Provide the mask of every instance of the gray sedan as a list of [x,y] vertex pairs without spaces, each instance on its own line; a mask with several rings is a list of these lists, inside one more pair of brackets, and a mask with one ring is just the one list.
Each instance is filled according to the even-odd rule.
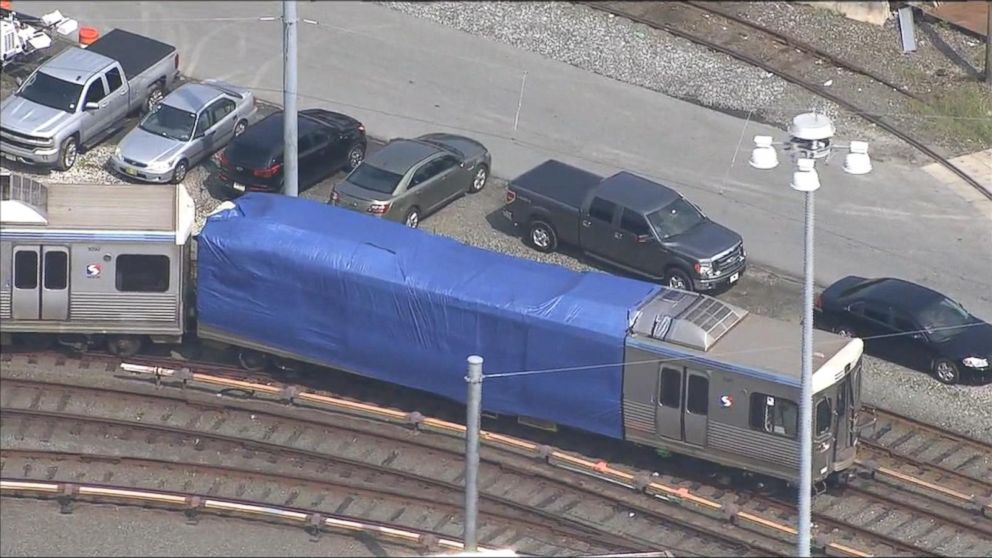
[[416,229],[423,217],[437,210],[464,193],[476,193],[484,189],[491,167],[491,155],[481,143],[466,137],[451,134],[433,133],[413,139],[394,139],[361,163],[332,191],[330,204],[401,222]]
[[124,175],[148,182],[181,182],[191,166],[227,144],[231,139],[245,130],[249,120],[256,111],[254,95],[250,91],[212,80],[211,82],[185,84],[165,97],[155,110],[142,119],[139,125],[125,136],[110,159],[113,169]]

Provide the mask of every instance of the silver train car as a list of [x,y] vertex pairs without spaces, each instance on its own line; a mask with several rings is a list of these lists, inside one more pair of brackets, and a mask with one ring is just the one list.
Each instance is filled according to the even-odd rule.
[[[794,324],[755,315],[719,300],[695,293],[667,290],[646,302],[634,313],[626,341],[623,389],[623,421],[627,440],[790,481],[798,481],[800,442],[798,435],[801,382],[801,328]],[[849,468],[854,463],[859,431],[867,425],[860,422],[863,341],[815,330],[813,364],[813,480],[818,483]]]
[[79,350],[104,344],[113,354],[128,355],[138,352],[145,342],[179,343],[186,328],[185,302],[190,268],[190,239],[194,221],[194,203],[182,186],[152,185],[41,184],[22,176],[3,176],[0,212],[0,345],[22,340],[39,348],[55,341]]

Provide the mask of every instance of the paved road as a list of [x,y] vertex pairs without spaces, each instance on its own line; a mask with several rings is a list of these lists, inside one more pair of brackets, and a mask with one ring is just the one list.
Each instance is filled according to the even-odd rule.
[[[300,107],[319,106],[346,111],[365,121],[372,135],[390,137],[439,130],[462,131],[485,142],[494,154],[494,172],[505,177],[515,175],[551,156],[603,173],[625,168],[671,183],[700,204],[710,215],[742,232],[753,259],[795,275],[802,271],[802,199],[787,186],[791,169],[786,165],[765,174],[746,166],[750,137],[759,133],[781,134],[773,129],[709,110],[371,4],[347,2],[301,2],[299,16],[319,22],[300,26]],[[817,196],[817,282],[826,283],[848,274],[900,276],[942,289],[988,319],[992,316],[992,223],[981,209],[918,170],[898,162],[877,162],[873,174],[858,178],[841,173],[839,160],[819,170],[824,187]],[[18,2],[19,8],[31,14],[56,9],[104,31],[116,26],[171,42],[181,48],[183,71],[196,78],[219,77],[256,88],[262,99],[281,100],[281,33],[279,21],[260,21],[256,18],[282,14],[279,2]],[[521,101],[519,97],[524,72],[527,76]],[[513,127],[519,99],[519,126]],[[734,154],[743,136],[743,150]]]

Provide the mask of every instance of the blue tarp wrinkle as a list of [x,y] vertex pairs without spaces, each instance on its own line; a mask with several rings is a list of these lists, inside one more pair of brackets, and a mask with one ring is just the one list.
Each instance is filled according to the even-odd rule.
[[254,193],[239,198],[234,207],[211,216],[198,238],[197,321],[229,334],[361,375],[430,392],[461,402],[465,400],[466,357],[474,353],[485,357],[485,372],[551,369],[603,365],[585,370],[494,378],[484,382],[483,407],[492,412],[538,418],[617,438],[623,437],[621,404],[623,351],[628,312],[659,289],[653,284],[596,272],[583,273],[472,247],[443,237],[305,199]]

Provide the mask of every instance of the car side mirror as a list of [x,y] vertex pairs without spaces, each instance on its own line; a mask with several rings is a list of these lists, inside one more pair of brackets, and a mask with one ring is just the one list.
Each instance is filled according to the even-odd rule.
[[19,87],[23,85],[24,81],[21,77],[16,77],[15,80],[17,86]]
[[84,111],[87,111],[99,109],[99,103],[95,102],[86,102],[84,105]]

